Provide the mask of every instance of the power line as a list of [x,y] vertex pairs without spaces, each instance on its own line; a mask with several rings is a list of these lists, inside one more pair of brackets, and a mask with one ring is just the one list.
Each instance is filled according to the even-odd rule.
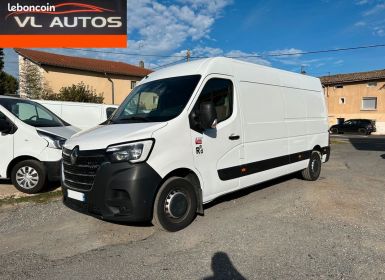
[[[374,45],[368,45],[362,46],[350,47],[331,49],[322,50],[304,51],[293,52],[279,53],[274,53],[256,54],[250,55],[230,56],[226,57],[233,58],[247,58],[270,57],[290,56],[303,55],[322,53],[338,52],[354,50],[365,49],[385,47],[385,44],[378,44]],[[85,49],[73,48],[65,48],[71,50],[75,50],[87,52],[110,54],[120,55],[133,56],[152,57],[169,58],[173,57],[178,58],[187,58],[183,55],[166,55],[148,54],[136,53],[116,52],[96,50]],[[210,56],[190,56],[191,59],[203,58],[207,58]]]
[[116,52],[107,51],[93,50],[88,49],[70,48],[65,48],[65,49],[82,51],[87,52],[101,53],[108,54],[122,55],[131,56],[153,57],[167,58],[176,57],[181,58],[186,56],[180,55],[164,55],[148,54],[134,53]]
[[[365,49],[385,47],[385,44],[376,44],[374,45],[369,45],[350,47],[322,50],[304,51],[281,53],[269,53],[248,55],[232,56],[225,56],[231,58],[252,58],[275,57],[303,55],[323,53],[341,52],[346,51]],[[71,50],[75,50],[87,52],[100,53],[116,55],[135,56],[149,57],[168,58],[182,58],[173,62],[158,66],[154,68],[154,70],[178,63],[187,59],[185,55],[165,55],[149,54],[135,53],[117,52],[96,50],[75,48],[65,48]],[[208,58],[210,56],[189,56],[189,60],[190,59]],[[5,62],[8,63],[17,63],[15,62]]]
[[337,52],[353,50],[364,49],[374,48],[385,47],[385,44],[376,44],[378,45],[359,46],[355,47],[351,47],[332,49],[325,50],[305,51],[296,52],[284,53],[270,53],[258,55],[254,55],[236,56],[230,56],[230,58],[242,58],[263,57],[272,57],[287,56],[304,55],[311,54],[324,53]]

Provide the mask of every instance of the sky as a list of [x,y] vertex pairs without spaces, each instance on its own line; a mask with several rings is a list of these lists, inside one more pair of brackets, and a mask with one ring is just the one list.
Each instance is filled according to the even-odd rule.
[[[309,75],[314,76],[385,69],[385,47],[337,52],[332,52],[304,55],[296,54],[302,52],[372,45],[385,44],[385,0],[290,0],[273,0],[267,1],[249,0],[128,0],[128,49],[43,49],[46,51],[69,55],[120,61],[136,65],[143,59],[147,68],[156,69],[161,66],[181,60],[189,48],[192,57],[230,56],[251,62],[300,73],[302,67]],[[17,77],[17,56],[12,49],[5,49],[5,71]],[[294,54],[296,55],[271,56],[278,54]],[[110,54],[118,52],[123,54]],[[99,52],[83,51],[92,50]]]

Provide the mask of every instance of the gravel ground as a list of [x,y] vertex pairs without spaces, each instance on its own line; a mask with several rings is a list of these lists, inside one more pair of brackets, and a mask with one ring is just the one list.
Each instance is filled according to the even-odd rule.
[[247,279],[385,279],[385,139],[378,138],[349,138],[332,146],[332,156],[330,162],[324,165],[320,180],[313,182],[306,182],[289,176],[224,197],[207,206],[204,217],[199,216],[191,226],[181,232],[173,233],[160,232],[149,225],[123,225],[104,222],[66,209],[60,202],[38,205],[26,205],[0,210],[0,279]]

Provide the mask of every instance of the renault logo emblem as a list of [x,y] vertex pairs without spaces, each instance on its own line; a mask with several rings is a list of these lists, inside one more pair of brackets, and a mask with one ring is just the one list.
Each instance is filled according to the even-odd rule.
[[79,147],[77,146],[72,150],[70,158],[71,160],[71,164],[74,165],[76,164],[79,154]]

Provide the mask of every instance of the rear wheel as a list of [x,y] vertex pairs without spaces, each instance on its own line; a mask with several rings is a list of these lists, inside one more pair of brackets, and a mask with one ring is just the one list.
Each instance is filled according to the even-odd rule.
[[368,135],[369,134],[367,130],[368,129],[362,128],[361,128],[357,131],[362,135]]
[[44,166],[41,162],[34,160],[27,160],[17,163],[13,168],[11,174],[12,183],[19,191],[30,194],[34,194],[39,192],[45,187],[46,181],[46,171]]
[[157,194],[154,205],[153,214],[153,224],[167,231],[173,232],[178,231],[188,226],[193,221],[196,216],[197,204],[197,200],[194,187],[188,180],[178,177],[171,177],[163,183]]
[[338,134],[339,133],[338,128],[331,128],[330,130],[332,134]]
[[313,181],[317,180],[319,178],[321,170],[321,166],[322,162],[321,160],[321,156],[320,152],[316,151],[312,151],[311,154],[309,162],[308,167],[301,172],[301,174],[304,180]]

